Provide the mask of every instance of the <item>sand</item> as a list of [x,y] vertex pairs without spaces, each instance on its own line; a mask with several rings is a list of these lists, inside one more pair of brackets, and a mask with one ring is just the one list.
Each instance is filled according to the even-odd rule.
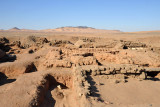
[[85,27],[62,27],[62,28],[42,30],[32,30],[15,28],[8,30],[1,30],[0,33],[0,103],[3,107],[80,107],[159,107],[160,91],[160,31],[125,32],[122,32],[118,30],[103,30]]

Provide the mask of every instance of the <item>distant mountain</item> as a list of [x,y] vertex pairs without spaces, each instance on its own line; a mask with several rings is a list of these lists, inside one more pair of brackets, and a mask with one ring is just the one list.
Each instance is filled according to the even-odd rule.
[[57,28],[55,29],[66,28],[75,28],[86,29],[90,28],[91,29],[96,29],[91,27],[85,26],[77,26],[75,27],[71,26],[68,26],[64,27]]
[[15,31],[16,29],[16,31],[21,29],[17,28],[19,27],[14,27],[11,29],[8,30]]
[[72,26],[69,26],[65,27],[61,27],[54,29],[50,29],[38,30],[24,29],[19,29],[18,27],[14,27],[14,28],[7,30],[3,30],[5,31],[20,32],[55,32],[70,33],[119,33],[122,31],[116,30],[112,30],[98,29],[90,27],[84,26],[78,26],[74,27]]
[[4,31],[5,33],[5,31],[20,32],[55,32],[70,33],[100,33],[98,34],[103,33],[160,33],[160,30],[154,31],[146,31],[130,32],[123,32],[119,30],[111,30],[101,29],[97,29],[92,27],[84,26],[67,26],[65,27],[61,27],[53,29],[47,29],[39,30],[25,29],[21,29],[17,27],[11,28],[13,29],[6,30],[0,29],[0,31]]
[[14,27],[14,28],[8,30],[4,30],[6,31],[19,32],[34,32],[38,30],[25,29],[19,29],[18,27]]
[[116,30],[110,30],[96,29],[91,27],[83,26],[77,26],[75,27],[69,26],[65,27],[62,27],[54,29],[50,29],[42,30],[39,31],[46,32],[61,32],[76,33],[119,33],[122,31]]

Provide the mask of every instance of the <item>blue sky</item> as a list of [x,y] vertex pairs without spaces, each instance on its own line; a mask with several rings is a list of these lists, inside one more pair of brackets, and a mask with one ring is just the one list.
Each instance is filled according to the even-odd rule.
[[0,29],[9,29],[13,27],[23,28],[30,29],[47,29],[60,27],[65,26],[87,26],[96,28],[100,29],[104,29],[115,30],[115,29],[123,31],[139,31],[156,30],[160,30],[160,0],[0,0]]

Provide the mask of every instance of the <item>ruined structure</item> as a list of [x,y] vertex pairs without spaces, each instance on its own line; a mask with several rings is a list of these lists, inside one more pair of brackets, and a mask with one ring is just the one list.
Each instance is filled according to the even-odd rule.
[[[95,38],[85,38],[81,37],[77,38],[73,38],[69,40],[49,40],[44,37],[40,37],[30,36],[14,40],[10,40],[10,38],[0,38],[0,86],[0,92],[1,106],[6,107],[10,107],[12,104],[12,107],[51,107],[55,106],[76,107],[89,107],[98,106],[95,104],[100,104],[100,106],[105,106],[115,104],[111,101],[104,100],[101,96],[95,97],[94,87],[96,88],[93,83],[95,78],[99,76],[105,78],[105,81],[109,81],[112,84],[118,84],[130,82],[130,79],[136,81],[156,80],[158,81],[160,77],[160,59],[159,51],[153,50],[154,47],[148,45],[144,43],[128,41],[117,40],[113,40],[105,42],[104,43],[100,42],[103,39]],[[95,83],[96,84],[100,85],[103,83]]]

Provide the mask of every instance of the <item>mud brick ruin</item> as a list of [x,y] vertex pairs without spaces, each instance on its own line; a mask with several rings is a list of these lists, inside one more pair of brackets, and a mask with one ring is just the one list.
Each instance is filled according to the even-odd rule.
[[[52,39],[48,37],[34,36],[25,36],[23,37],[14,37],[17,39],[12,39],[12,37],[0,37],[0,86],[1,84],[0,98],[2,103],[0,105],[3,107],[10,107],[11,104],[14,107],[35,107],[40,106],[45,107],[48,105],[52,106],[79,107],[89,107],[98,106],[93,102],[97,102],[102,106],[108,105],[112,104],[112,101],[106,101],[100,96],[95,98],[95,93],[93,89],[97,87],[92,83],[103,85],[102,83],[97,83],[93,80],[98,77],[104,79],[112,84],[118,84],[130,82],[130,80],[139,81],[155,80],[155,81],[160,79],[160,49],[144,42],[125,40],[109,40],[104,38],[88,37],[70,37],[67,39],[62,40],[58,39]],[[7,98],[12,100],[8,102]]]

